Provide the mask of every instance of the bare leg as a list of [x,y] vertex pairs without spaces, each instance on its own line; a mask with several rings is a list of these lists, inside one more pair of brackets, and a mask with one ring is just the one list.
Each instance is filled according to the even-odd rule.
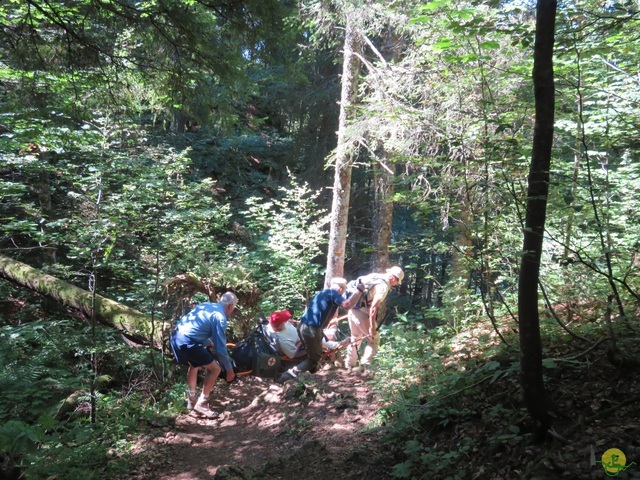
[[209,395],[212,390],[216,380],[221,372],[221,368],[217,361],[214,360],[209,364],[203,367],[207,370],[206,371],[202,391],[194,407],[195,411],[210,418],[216,418],[220,415],[218,412],[211,410],[208,400]]
[[189,366],[187,374],[187,385],[189,392],[195,392],[197,387],[197,382],[199,367],[193,367]]
[[216,380],[221,372],[221,368],[217,361],[214,361],[204,367],[207,370],[205,375],[202,393],[204,397],[208,397],[212,390]]

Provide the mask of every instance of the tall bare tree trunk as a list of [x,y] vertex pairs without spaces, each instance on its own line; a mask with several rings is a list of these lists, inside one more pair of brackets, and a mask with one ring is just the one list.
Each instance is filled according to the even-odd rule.
[[538,0],[537,11],[533,77],[536,111],[531,165],[529,174],[526,213],[518,298],[521,359],[521,384],[527,409],[538,428],[538,434],[544,434],[551,425],[552,419],[550,412],[553,405],[544,385],[542,366],[542,349],[538,305],[538,286],[550,176],[549,172],[550,168],[554,126],[554,110],[555,106],[553,59],[555,21],[557,0]]
[[[459,192],[457,199],[459,206],[459,211],[455,213],[459,219],[454,226],[456,248],[451,252],[450,274],[449,280],[447,283],[446,295],[449,301],[459,312],[463,312],[467,305],[469,278],[471,274],[469,267],[465,258],[472,246],[472,229],[474,213],[470,197],[475,192]],[[464,159],[465,165],[464,170],[466,176],[468,173],[468,160]]]
[[393,192],[393,186],[391,183],[393,176],[393,172],[389,165],[387,153],[382,146],[375,150],[378,157],[373,169],[374,177],[374,216],[373,220],[374,234],[373,243],[375,248],[374,257],[374,270],[380,272],[388,268],[389,264],[389,248],[391,240],[391,233],[393,217],[393,204],[392,200]]
[[[389,248],[391,240],[391,235],[393,216],[393,204],[392,200],[393,192],[393,186],[391,182],[393,176],[393,172],[388,164],[388,154],[381,143],[376,150],[377,161],[374,165],[374,216],[373,221],[374,233],[373,244],[375,248],[374,257],[374,271],[379,272],[384,272],[389,266]],[[386,299],[378,306],[378,321],[382,323],[385,319],[387,314],[386,303]]]
[[327,255],[327,265],[325,281],[327,287],[331,278],[344,275],[344,269],[345,253],[348,219],[353,153],[347,133],[348,121],[353,118],[352,105],[356,102],[360,62],[357,56],[362,52],[362,45],[351,14],[347,14],[343,58],[342,88],[341,96],[337,151],[336,156],[334,184],[329,243]]

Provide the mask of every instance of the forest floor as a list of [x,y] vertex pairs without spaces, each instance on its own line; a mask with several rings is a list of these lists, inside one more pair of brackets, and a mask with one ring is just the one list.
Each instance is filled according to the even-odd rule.
[[380,407],[367,383],[372,373],[333,367],[313,374],[304,374],[301,381],[278,384],[274,380],[245,375],[230,385],[218,380],[210,399],[211,407],[223,414],[217,419],[211,420],[192,413],[177,416],[174,426],[158,429],[140,438],[134,451],[138,468],[130,474],[129,479],[184,480],[225,479],[244,480],[256,478],[288,480],[310,479],[325,480],[334,478],[379,480],[391,478],[389,472],[396,460],[380,441],[382,433],[379,429],[368,427]]
[[[212,395],[212,406],[224,413],[219,419],[211,420],[185,413],[177,417],[174,424],[153,430],[138,439],[133,454],[137,467],[128,479],[187,480],[243,480],[272,479],[276,480],[391,479],[393,470],[407,459],[400,447],[387,441],[388,427],[383,426],[378,416],[382,402],[373,386],[375,372],[331,368],[284,385],[249,375],[230,385],[219,381]],[[640,372],[639,368],[617,369],[608,361],[605,341],[577,357],[574,343],[557,344],[545,354],[557,360],[547,363],[545,382],[556,403],[558,413],[552,433],[542,443],[533,443],[527,412],[521,401],[517,375],[495,375],[493,379],[457,390],[453,388],[437,412],[444,412],[441,418],[431,415],[426,425],[416,425],[415,432],[422,432],[421,474],[407,473],[405,477],[429,480],[552,480],[640,479]],[[601,463],[611,448],[621,449],[626,456],[626,468],[608,475]],[[452,349],[444,362],[452,362],[470,346],[465,342],[465,349]],[[640,359],[638,342],[626,353]],[[496,357],[491,361],[505,364],[514,360]]]

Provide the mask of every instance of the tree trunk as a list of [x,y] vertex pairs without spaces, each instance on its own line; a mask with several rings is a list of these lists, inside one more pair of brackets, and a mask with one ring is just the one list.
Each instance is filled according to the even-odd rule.
[[[473,211],[473,207],[470,202],[469,195],[475,195],[471,192],[465,193],[459,192],[457,200],[460,207],[457,215],[459,220],[454,227],[456,248],[452,249],[449,276],[447,280],[447,288],[446,296],[459,312],[463,312],[467,306],[470,277],[473,275],[464,257],[473,251],[472,246]],[[466,176],[468,173],[468,159],[464,159],[465,164],[464,170]]]
[[[374,179],[374,218],[373,220],[374,232],[373,244],[375,248],[374,255],[374,271],[379,272],[384,272],[389,266],[389,248],[391,240],[391,233],[393,217],[393,203],[391,199],[393,195],[393,186],[391,182],[393,174],[388,161],[388,153],[380,141],[376,152],[377,162],[373,165]],[[384,322],[387,315],[386,299],[378,306],[378,322]]]
[[358,80],[360,65],[357,55],[363,50],[351,14],[347,14],[344,46],[342,83],[338,138],[336,158],[333,197],[331,216],[330,235],[327,257],[327,266],[325,280],[325,287],[329,284],[331,278],[344,275],[344,267],[350,193],[353,153],[347,134],[348,121],[352,118],[353,114],[352,106],[357,96]]
[[550,412],[552,404],[544,385],[542,366],[542,349],[538,305],[538,286],[549,185],[551,156],[554,127],[554,98],[553,56],[555,20],[557,4],[556,0],[538,0],[537,11],[533,77],[536,111],[532,155],[528,184],[527,204],[518,297],[521,358],[521,382],[525,403],[529,413],[539,428],[538,433],[545,433],[552,423]]
[[376,151],[378,158],[378,162],[374,164],[374,187],[375,191],[374,198],[375,203],[374,208],[374,220],[373,218],[374,233],[373,244],[375,248],[374,257],[374,270],[380,272],[385,271],[389,265],[389,248],[391,240],[391,232],[393,217],[393,203],[391,199],[393,195],[393,186],[391,183],[393,176],[393,172],[389,165],[387,153],[382,145]]
[[[55,300],[66,306],[79,311],[90,318],[91,316],[92,294],[69,283],[42,272],[25,264],[7,257],[0,255],[0,277],[4,278]],[[151,317],[131,308],[96,294],[95,303],[95,318],[102,323],[122,331],[125,335],[142,340],[147,344],[151,327]],[[157,332],[153,342],[154,346],[160,346],[162,332]]]

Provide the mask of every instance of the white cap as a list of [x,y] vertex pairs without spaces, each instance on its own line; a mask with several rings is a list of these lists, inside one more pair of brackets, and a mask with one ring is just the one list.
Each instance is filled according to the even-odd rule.
[[402,269],[398,266],[394,266],[386,270],[386,273],[394,276],[398,278],[399,284],[401,284],[403,280],[404,276],[404,273]]
[[331,285],[337,285],[346,287],[347,283],[347,280],[341,277],[335,277],[330,281]]

